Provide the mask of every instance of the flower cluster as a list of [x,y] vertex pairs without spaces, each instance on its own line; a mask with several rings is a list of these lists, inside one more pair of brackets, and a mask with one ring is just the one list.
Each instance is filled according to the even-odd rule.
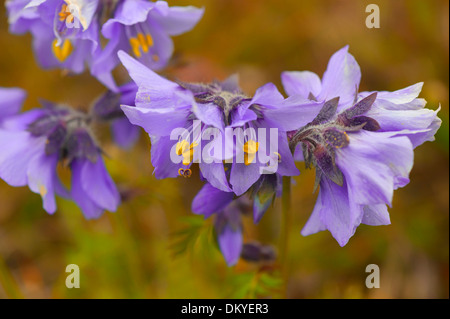
[[[407,184],[413,164],[413,148],[427,141],[432,141],[441,122],[436,111],[425,109],[425,100],[418,98],[422,83],[394,92],[358,92],[361,75],[357,62],[348,52],[348,46],[333,54],[322,80],[312,72],[284,72],[281,78],[289,98],[284,98],[272,83],[267,84],[257,90],[253,97],[249,97],[240,90],[234,76],[225,81],[206,84],[173,82],[161,77],[125,53],[119,52],[120,59],[139,88],[134,106],[121,106],[131,123],[141,126],[149,133],[152,143],[152,161],[157,178],[176,177],[183,166],[187,169],[194,162],[199,163],[201,177],[208,182],[193,200],[192,211],[207,217],[217,213],[216,229],[220,247],[229,265],[236,264],[243,247],[238,201],[247,193],[253,201],[253,215],[255,224],[259,221],[274,198],[282,193],[280,178],[299,174],[293,159],[305,161],[306,167],[316,167],[316,188],[321,186],[315,208],[301,234],[307,235],[323,230],[329,230],[341,246],[346,244],[359,224],[385,225],[390,223],[387,205],[391,206],[394,190]],[[227,153],[227,147],[223,147],[223,136],[213,139],[212,146],[218,143],[219,161],[209,163],[201,159],[206,147],[198,142],[211,126],[226,136],[226,128],[277,128],[278,133],[276,154],[279,164],[273,174],[262,174],[261,169],[265,164],[257,160],[240,163],[236,160],[241,152],[249,158],[261,149],[270,157],[270,142],[265,144],[246,136],[240,143],[237,137],[230,146],[231,151]],[[178,155],[182,156],[185,149],[188,160],[176,163],[172,162],[169,154],[178,148],[182,150]],[[180,126],[188,131],[181,138],[192,137],[186,141],[174,138],[171,134]],[[197,119],[200,123],[197,134],[193,124]]]
[[299,157],[303,158],[308,168],[312,164],[316,169],[316,186],[320,185],[319,195],[313,213],[302,231],[302,235],[308,235],[325,229],[329,230],[341,246],[346,244],[360,223],[371,225],[385,225],[390,223],[389,216],[386,205],[391,205],[394,190],[409,183],[408,177],[413,165],[413,148],[425,142],[434,140],[434,136],[441,123],[436,111],[425,109],[426,101],[417,97],[421,91],[422,83],[394,92],[358,92],[361,75],[359,66],[353,56],[348,53],[348,47],[344,47],[332,56],[322,80],[312,72],[286,72],[282,74],[283,84],[287,93],[293,96],[301,96],[323,103],[315,119],[291,134],[291,149],[301,148],[302,153]]
[[[203,15],[203,9],[198,9],[194,7],[169,7],[166,1],[151,2],[143,0],[7,0],[6,5],[9,16],[10,32],[17,34],[29,32],[33,35],[33,42],[34,50],[40,64],[44,68],[61,68],[77,74],[82,73],[87,65],[94,76],[111,90],[118,90],[111,72],[118,63],[117,54],[118,50],[130,50],[150,67],[154,69],[161,69],[167,64],[173,53],[173,43],[170,36],[179,35],[192,29]],[[102,48],[102,36],[110,41]]]
[[[12,186],[29,186],[30,190],[42,196],[44,209],[52,215],[56,210],[55,194],[74,200],[81,208],[86,218],[98,218],[104,210],[115,211],[120,202],[120,196],[113,181],[107,172],[103,161],[101,151],[91,134],[88,126],[89,118],[86,114],[76,111],[69,107],[57,105],[47,102],[43,102],[45,107],[31,110],[25,113],[11,116],[4,120],[0,129],[0,143],[3,149],[0,159],[0,178]],[[60,181],[57,172],[58,163],[70,168],[72,174],[70,191],[68,191]]]
[[[151,161],[157,179],[192,176],[191,165],[198,164],[201,179],[206,182],[192,202],[192,211],[205,217],[215,216],[214,226],[219,246],[228,265],[235,265],[240,257],[250,261],[272,261],[276,255],[272,247],[252,242],[244,243],[242,219],[252,210],[254,224],[259,222],[275,198],[283,194],[282,179],[300,174],[295,161],[304,161],[307,168],[315,168],[316,178],[314,189],[320,188],[314,210],[302,231],[304,236],[328,229],[341,247],[345,245],[360,224],[385,225],[390,223],[387,206],[391,206],[394,190],[407,185],[413,164],[414,148],[427,141],[432,141],[441,123],[436,112],[425,108],[426,101],[418,97],[422,87],[422,82],[394,92],[377,91],[359,92],[361,72],[358,64],[345,46],[333,55],[322,78],[309,71],[282,72],[281,79],[287,98],[271,83],[267,83],[250,95],[240,89],[237,74],[225,80],[206,83],[192,83],[168,80],[155,72],[167,66],[174,50],[171,37],[190,31],[203,16],[204,10],[193,7],[169,7],[165,1],[127,0],[7,0],[10,32],[18,34],[29,32],[33,35],[33,46],[40,64],[45,68],[57,67],[76,73],[84,72],[86,65],[93,76],[106,85],[107,91],[93,103],[87,114],[62,105],[44,102],[42,108],[18,114],[26,93],[20,89],[0,89],[0,178],[13,186],[27,186],[42,197],[44,209],[50,214],[56,211],[55,194],[71,199],[79,205],[86,218],[98,218],[104,210],[115,211],[120,202],[120,196],[105,167],[101,149],[90,129],[92,122],[110,122],[114,142],[126,149],[135,144],[141,127],[149,134],[151,141]],[[117,85],[112,72],[121,62],[133,80],[123,85]],[[58,164],[71,170],[71,186],[69,191],[61,182],[57,173]]]

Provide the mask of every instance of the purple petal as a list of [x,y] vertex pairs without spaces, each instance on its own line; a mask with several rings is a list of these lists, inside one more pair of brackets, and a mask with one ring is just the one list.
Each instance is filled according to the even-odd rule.
[[151,135],[160,136],[169,136],[174,129],[181,127],[185,127],[187,122],[188,114],[188,110],[177,110],[170,107],[158,109],[137,107],[122,105],[121,107],[130,122],[135,125],[141,126],[145,131]]
[[225,172],[223,162],[215,163],[217,162],[207,163],[203,162],[199,162],[199,167],[203,177],[213,186],[225,192],[230,192],[232,191],[228,183]]
[[120,60],[127,69],[131,77],[139,87],[139,91],[136,97],[136,106],[146,108],[165,108],[169,107],[180,108],[192,105],[194,103],[194,99],[192,93],[183,89],[177,84],[163,78],[152,71],[136,60],[131,57],[123,51],[119,51],[118,55]]
[[239,196],[246,192],[259,178],[261,176],[260,167],[257,163],[250,163],[249,165],[245,165],[245,163],[233,163],[232,165],[230,179],[230,183],[235,194]]
[[43,200],[43,207],[49,214],[53,214],[56,210],[55,193],[55,181],[57,181],[56,166],[57,166],[58,158],[56,155],[48,156],[43,153],[34,157],[30,162],[27,169],[28,187],[35,193],[40,194]]
[[113,122],[111,127],[114,140],[119,146],[125,149],[131,148],[135,143],[139,137],[140,131],[138,127],[130,123],[130,121],[126,118],[121,118],[114,121]]
[[120,196],[112,179],[106,169],[102,158],[98,157],[97,163],[93,163],[90,161],[84,161],[82,170],[81,172],[82,186],[87,195],[89,194],[90,199],[100,207],[109,211],[115,212],[120,202]]
[[296,95],[298,96],[292,96],[278,104],[278,107],[269,109],[264,109],[263,111],[264,117],[272,122],[275,126],[284,131],[290,131],[297,130],[312,121],[318,114],[323,104],[304,99],[303,97]]
[[319,95],[322,89],[321,79],[315,73],[307,71],[297,72],[299,71],[286,71],[281,74],[281,78],[284,89],[288,96],[298,95],[305,99],[309,99],[311,93],[315,98]]
[[348,146],[336,151],[336,163],[342,171],[346,179],[349,186],[349,192],[354,202],[363,205],[381,204],[384,203],[391,205],[394,188],[406,185],[409,181],[408,177],[413,165],[413,150],[411,142],[405,137],[391,137],[393,134],[363,131],[357,133],[349,134],[350,142]]
[[163,30],[169,35],[174,36],[179,35],[186,32],[191,30],[199,21],[202,17],[204,13],[204,9],[191,6],[182,7],[174,6],[175,7],[170,7],[164,12],[160,12],[163,10],[152,10],[150,14],[152,20],[162,27]]
[[75,201],[82,211],[86,219],[95,219],[100,217],[103,213],[104,209],[97,205],[90,197],[88,193],[84,190],[83,185],[82,175],[83,165],[83,161],[78,160],[74,160],[71,165],[72,176],[71,187],[71,198]]
[[224,118],[223,111],[219,107],[214,104],[206,103],[207,104],[198,103],[194,103],[192,109],[193,112],[198,119],[208,126],[212,126],[221,130],[222,132],[224,129]]
[[207,183],[203,187],[199,192],[194,199],[192,203],[192,211],[196,214],[203,214],[206,218],[210,216],[215,213],[218,213],[222,211],[233,201],[234,195],[232,192],[225,192],[218,189]]
[[336,52],[330,59],[327,69],[324,74],[322,80],[322,90],[317,99],[319,101],[328,100],[336,97],[340,97],[340,105],[345,106],[353,105],[353,102],[358,91],[361,75],[360,67],[352,55],[348,53],[348,46],[345,47]]
[[45,138],[36,138],[27,132],[6,131],[0,130],[0,145],[2,145],[2,152],[0,152],[0,178],[10,185],[13,186],[23,186],[27,185],[27,173],[30,162],[33,158],[40,154],[44,154],[45,142]]
[[[406,88],[391,92],[385,91],[378,91],[377,101],[382,100],[397,105],[393,108],[398,109],[408,109],[415,108],[415,104],[411,105],[412,101],[416,100],[421,91],[423,86],[423,82],[419,82]],[[362,97],[365,97],[373,92],[361,92],[359,95]]]
[[233,230],[230,226],[226,226],[223,231],[218,237],[219,246],[222,253],[226,261],[228,266],[234,266],[238,261],[242,250],[243,240],[242,234],[240,230]]
[[339,186],[327,178],[322,178],[318,199],[313,214],[302,231],[302,235],[308,235],[324,229],[325,228],[329,230],[340,246],[344,246],[356,231],[357,226],[361,223],[362,215],[362,211],[361,206],[349,201],[347,185],[344,181],[344,186]]
[[190,165],[187,167],[181,162],[177,164],[172,162],[170,155],[172,148],[178,142],[170,139],[170,136],[151,136],[151,162],[154,168],[153,173],[157,179],[162,179],[172,177],[179,177],[179,169],[184,169],[189,168]]
[[0,88],[0,120],[6,117],[17,114],[19,112],[26,97],[26,93],[24,90],[17,88]]
[[364,214],[362,219],[362,223],[368,225],[374,226],[385,225],[389,225],[390,223],[390,219],[386,204],[378,204],[380,205],[376,205],[364,206],[363,209]]

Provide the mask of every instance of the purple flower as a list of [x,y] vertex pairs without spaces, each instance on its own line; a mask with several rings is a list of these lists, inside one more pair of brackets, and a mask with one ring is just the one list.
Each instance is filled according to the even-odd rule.
[[240,199],[234,200],[234,194],[231,192],[224,192],[214,187],[210,184],[206,183],[194,199],[192,203],[192,211],[196,214],[202,214],[206,218],[216,213],[215,228],[220,249],[228,265],[232,266],[237,263],[241,254],[243,243],[241,215],[246,203],[245,198],[241,197]]
[[[284,99],[273,84],[269,83],[258,89],[253,97],[246,96],[239,88],[236,77],[232,77],[225,81],[206,84],[175,83],[161,77],[123,52],[119,52],[119,57],[133,79],[139,87],[135,102],[136,106],[121,106],[131,123],[143,127],[151,137],[152,145],[151,154],[156,178],[177,177],[181,170],[189,169],[192,162],[198,161],[202,176],[213,186],[225,192],[233,191],[237,196],[245,193],[260,177],[269,162],[278,162],[276,172],[281,175],[293,176],[299,173],[292,158],[287,141],[286,132],[302,126],[312,120],[316,114],[317,103],[298,97]],[[223,140],[237,128],[247,130],[251,133],[229,144]],[[200,142],[209,133],[208,129],[214,129],[215,135],[218,131],[220,136],[206,144]],[[171,157],[171,151],[175,148],[186,161],[175,163]],[[178,130],[184,132],[178,141],[171,139],[171,135]],[[251,132],[260,132],[260,128],[265,141],[255,139]],[[223,161],[232,162],[228,179]],[[268,161],[264,162],[255,153],[260,151],[268,157]],[[213,159],[209,162],[201,159],[205,152]],[[277,144],[277,150],[272,150],[272,144]],[[209,146],[215,151],[205,150]],[[244,159],[239,163],[238,158]]]
[[[358,92],[361,76],[360,67],[352,55],[348,53],[348,45],[334,54],[330,59],[327,69],[324,74],[322,80],[314,73],[307,71],[300,71],[283,72],[281,78],[286,93],[290,96],[298,96],[322,102],[339,96],[337,113],[352,106],[356,102],[375,92]],[[393,92],[382,91],[378,92],[377,97],[367,114],[380,124],[380,132],[396,132],[400,135],[408,136],[415,147],[426,141],[433,141],[436,132],[440,126],[441,120],[436,116],[439,109],[435,111],[424,108],[426,104],[425,100],[418,97],[424,83],[418,83],[403,89]]]
[[19,88],[0,88],[0,125],[3,120],[10,116],[18,114],[21,108],[26,97],[26,92]]
[[[64,107],[45,102],[45,107],[41,109],[34,109],[25,113],[7,118],[0,132],[0,145],[2,145],[2,152],[0,158],[0,178],[12,186],[23,186],[28,185],[33,192],[40,194],[43,200],[43,208],[52,215],[56,210],[55,194],[72,199],[80,206],[86,218],[98,218],[105,209],[115,211],[120,201],[120,196],[105,168],[100,150],[96,145],[87,127],[87,115]],[[72,183],[71,192],[67,191],[58,178],[56,168],[59,161],[64,163],[72,169]]]
[[108,91],[104,94],[96,101],[91,110],[93,116],[97,121],[104,122],[111,122],[111,130],[114,141],[121,147],[125,149],[131,148],[137,140],[140,132],[140,128],[130,123],[119,105],[123,104],[128,105],[133,104],[138,88],[134,82],[130,82],[118,88],[118,92]]
[[158,70],[166,66],[173,53],[173,43],[170,37],[182,34],[192,29],[202,17],[204,10],[190,6],[184,7],[169,7],[166,1],[161,1],[153,2],[142,0],[127,0],[121,2],[117,7],[113,18],[109,19],[102,27],[102,35],[109,40],[104,50],[95,62],[93,66],[94,73],[101,72],[109,72],[116,67],[119,62],[116,54],[120,50],[130,52],[143,63],[148,67],[154,70]]
[[409,181],[408,175],[413,165],[413,148],[427,140],[432,140],[441,122],[434,111],[424,109],[425,101],[417,98],[423,84],[419,84],[394,92],[357,92],[361,76],[358,64],[348,52],[348,47],[344,47],[332,56],[322,81],[312,72],[285,72],[282,76],[283,84],[289,95],[306,97],[322,102],[321,108],[314,120],[290,135],[291,139],[291,149],[301,150],[303,159],[308,167],[313,165],[316,169],[316,186],[320,185],[319,195],[313,213],[302,231],[303,236],[328,229],[341,246],[346,244],[360,223],[371,225],[385,225],[391,223],[386,205],[391,206],[394,189],[405,186]]
[[[65,69],[77,74],[85,71],[85,65],[92,66],[93,62],[101,52],[99,37],[100,20],[102,13],[112,9],[109,2],[97,0],[34,0],[30,1],[22,0],[11,0],[6,2],[9,17],[10,31],[15,34],[21,34],[29,32],[33,35],[33,45],[35,53],[40,64],[44,68],[58,68]],[[91,73],[109,88],[115,89],[115,83],[110,73],[102,70],[96,70]]]

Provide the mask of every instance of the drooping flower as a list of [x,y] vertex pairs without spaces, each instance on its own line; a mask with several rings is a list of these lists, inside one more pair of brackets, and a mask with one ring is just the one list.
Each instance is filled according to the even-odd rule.
[[[239,88],[236,77],[232,77],[225,81],[206,84],[175,83],[161,77],[125,53],[120,51],[118,56],[139,88],[135,102],[136,106],[121,106],[131,123],[141,126],[149,133],[152,143],[151,155],[156,177],[160,178],[175,177],[179,175],[181,170],[189,169],[189,165],[198,160],[202,176],[213,186],[225,192],[233,191],[237,195],[242,195],[260,178],[269,163],[276,163],[276,169],[270,172],[290,176],[299,174],[292,158],[287,141],[286,132],[309,122],[315,115],[317,103],[296,97],[285,100],[273,84],[269,83],[258,89],[253,97],[246,96]],[[233,139],[233,129],[248,130],[249,134],[244,134]],[[176,163],[171,159],[172,150],[177,150],[180,160]],[[188,156],[193,149],[192,159],[187,166],[181,159]],[[224,162],[231,163],[229,178],[225,172]],[[211,135],[215,136],[208,144],[200,142],[205,139],[209,141]],[[267,155],[265,163],[260,157],[261,153]],[[227,144],[227,139],[231,134],[231,143]],[[210,161],[203,160],[206,154]],[[176,134],[177,130],[185,133]],[[207,129],[213,129],[213,134]]]
[[292,150],[301,150],[303,159],[308,167],[312,165],[316,168],[316,187],[320,184],[320,190],[314,211],[302,231],[303,236],[323,230],[329,230],[341,246],[345,245],[360,223],[371,225],[385,225],[391,223],[386,205],[391,206],[394,190],[409,183],[409,173],[413,165],[413,148],[427,140],[432,140],[441,122],[434,111],[423,109],[426,101],[417,98],[421,88],[421,83],[395,92],[370,92],[357,93],[361,76],[358,64],[348,52],[348,47],[344,47],[332,56],[322,81],[312,72],[285,72],[282,76],[283,84],[287,93],[323,102],[315,119],[295,132],[290,132]]
[[26,97],[26,92],[19,88],[0,88],[0,128],[2,121],[10,116],[18,114],[21,108]]
[[[52,215],[56,210],[55,194],[72,199],[80,206],[87,219],[99,217],[104,210],[115,211],[120,201],[120,196],[111,178],[105,169],[100,150],[93,140],[87,126],[87,115],[68,108],[45,102],[44,108],[32,110],[6,119],[0,133],[0,143],[2,150],[0,157],[0,178],[12,186],[23,186],[28,185],[33,192],[40,194],[43,200],[43,208]],[[72,186],[70,192],[61,184],[57,174],[57,166],[60,161],[69,166],[72,172]]]
[[[350,107],[360,100],[375,92],[358,92],[361,76],[360,68],[354,57],[348,51],[348,45],[333,54],[321,81],[315,73],[308,71],[297,71],[283,72],[281,78],[286,93],[290,96],[299,96],[321,102],[339,97],[339,102],[337,108],[337,113]],[[426,141],[433,141],[435,133],[440,126],[441,120],[436,116],[439,109],[435,111],[429,109],[425,109],[426,101],[418,97],[424,83],[417,83],[406,88],[392,92],[382,91],[377,92],[377,97],[367,114],[380,124],[380,132],[398,132],[402,131],[402,135],[408,135],[415,147]]]
[[109,72],[116,67],[119,63],[117,56],[119,50],[130,52],[142,63],[154,70],[159,70],[166,66],[174,51],[172,39],[169,37],[182,34],[192,29],[202,17],[204,10],[190,6],[184,7],[175,6],[169,7],[166,1],[125,0],[119,3],[113,17],[106,22],[102,28],[102,33],[105,38],[110,40],[94,64],[93,69],[95,73],[102,71]]
[[97,100],[91,109],[91,112],[94,119],[100,122],[111,122],[111,130],[113,138],[116,144],[125,149],[128,149],[134,145],[139,136],[140,128],[130,123],[130,122],[125,115],[120,106],[124,104],[126,105],[130,105],[134,104],[134,100],[138,89],[133,81],[119,87],[117,93],[109,90]]
[[[87,64],[90,68],[101,51],[99,34],[102,16],[106,12],[113,10],[114,2],[101,0],[34,0],[30,1],[24,0],[7,0],[6,4],[11,32],[15,34],[21,34],[29,32],[33,35],[33,45],[35,53],[40,64],[44,68],[59,68],[68,70],[76,74],[83,73]],[[109,88],[115,89],[115,83],[110,73],[102,70],[96,70],[91,73]]]
[[207,218],[216,213],[215,227],[218,243],[221,251],[228,265],[232,266],[236,264],[240,257],[243,245],[242,227],[241,216],[245,199],[241,197],[241,199],[234,200],[235,195],[231,192],[224,192],[214,187],[210,184],[206,183],[193,200],[192,205],[192,210],[195,214],[199,214],[203,215]]

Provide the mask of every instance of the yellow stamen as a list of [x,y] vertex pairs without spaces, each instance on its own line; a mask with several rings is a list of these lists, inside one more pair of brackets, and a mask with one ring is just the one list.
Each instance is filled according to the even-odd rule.
[[41,185],[39,189],[39,192],[42,197],[43,197],[47,194],[47,190],[45,186],[43,185]]
[[[66,20],[67,17],[72,15],[70,13],[69,11],[68,13],[67,6],[66,4],[63,4],[61,8],[61,10],[58,15],[59,15],[59,20],[62,21]],[[73,17],[72,18],[73,20]]]
[[144,53],[147,53],[149,49],[148,45],[147,44],[145,36],[141,33],[138,33],[137,37]]
[[141,58],[140,45],[139,40],[135,38],[130,38],[130,40],[129,41],[133,51],[134,55],[139,58],[140,56]]
[[[67,5],[63,4],[63,8],[62,8],[61,12],[65,11],[66,12],[66,16],[70,16],[70,20],[67,22],[72,23],[75,17],[71,14],[74,13],[77,18],[83,27],[83,30],[86,30],[88,26],[86,18],[81,14],[82,12],[82,4],[81,2],[80,4],[78,0],[64,0],[64,1]],[[65,18],[61,20],[61,16],[60,14],[60,19],[62,22]],[[76,12],[73,12],[73,8],[74,10],[75,8]]]
[[188,146],[188,142],[186,140],[182,140],[182,141],[177,143],[176,148],[176,152],[178,156],[182,155],[185,150],[186,150]]
[[67,39],[61,44],[63,45],[57,46],[58,39],[55,39],[52,44],[52,50],[55,56],[61,63],[65,61],[72,52],[73,51],[73,47],[70,41]]
[[281,154],[277,152],[274,152],[275,156],[276,154],[278,158],[278,162],[281,162]]
[[253,162],[254,159],[256,155],[255,155],[258,150],[259,146],[259,143],[255,141],[251,140],[249,140],[244,144],[243,149],[245,154],[244,155],[244,161],[245,165],[248,165]]
[[176,148],[176,152],[178,156],[182,155],[183,157],[183,165],[188,165],[193,160],[194,150],[195,147],[198,146],[198,143],[194,142],[189,145],[189,144],[186,140],[182,140],[182,141],[177,143]]
[[150,47],[154,46],[153,45],[153,39],[151,35],[150,34],[146,34],[147,45]]

